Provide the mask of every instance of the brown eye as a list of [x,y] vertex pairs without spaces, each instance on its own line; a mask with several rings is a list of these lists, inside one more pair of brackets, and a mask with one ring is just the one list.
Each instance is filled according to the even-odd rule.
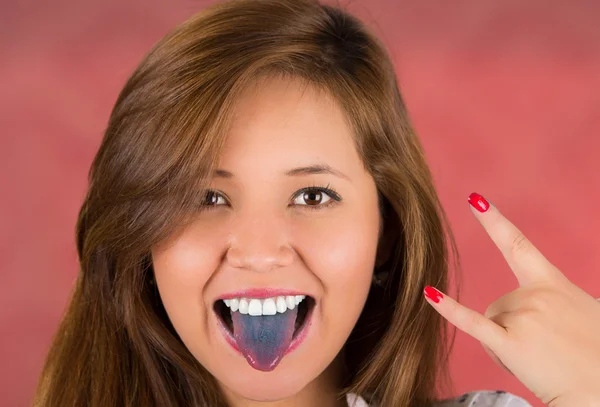
[[311,205],[320,203],[323,197],[320,191],[316,191],[314,192],[310,191],[312,192],[306,192],[303,194],[303,198],[307,204]]
[[206,206],[210,207],[213,206],[217,206],[219,203],[219,199],[223,199],[223,197],[219,194],[213,191],[208,191],[205,196],[204,202],[203,202],[202,206]]
[[328,194],[320,190],[316,189],[309,189],[300,193],[296,199],[294,200],[294,204],[305,206],[318,206],[323,204],[327,202],[332,199]]

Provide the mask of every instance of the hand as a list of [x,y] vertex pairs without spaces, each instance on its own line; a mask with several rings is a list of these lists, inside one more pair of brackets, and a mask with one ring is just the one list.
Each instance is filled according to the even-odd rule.
[[459,329],[480,341],[488,353],[497,363],[515,376],[543,402],[552,407],[571,407],[600,406],[600,302],[568,280],[565,275],[547,260],[518,229],[480,195],[472,194],[469,198],[472,211],[503,255],[518,281],[519,288],[504,295],[489,305],[484,316],[460,304],[451,298],[440,293],[437,303],[427,296],[437,291],[428,286],[425,290],[427,301],[445,318]]

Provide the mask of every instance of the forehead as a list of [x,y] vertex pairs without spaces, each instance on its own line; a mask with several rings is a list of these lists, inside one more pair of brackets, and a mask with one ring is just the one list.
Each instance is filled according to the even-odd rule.
[[250,87],[240,96],[236,102],[232,124],[224,148],[220,165],[241,169],[246,166],[253,166],[254,172],[258,163],[262,167],[290,167],[309,164],[313,162],[325,162],[331,165],[344,167],[348,170],[360,163],[354,144],[352,133],[343,111],[335,99],[327,93],[296,79],[270,78],[264,79]]

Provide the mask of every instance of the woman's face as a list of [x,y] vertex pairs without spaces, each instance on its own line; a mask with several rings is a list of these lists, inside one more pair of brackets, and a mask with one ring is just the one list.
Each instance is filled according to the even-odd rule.
[[[327,368],[338,354],[353,328],[366,301],[375,262],[380,224],[376,187],[373,179],[363,166],[340,108],[330,97],[296,81],[270,79],[247,91],[238,101],[236,115],[206,201],[198,203],[208,206],[183,230],[152,249],[154,270],[161,298],[172,324],[188,349],[219,382],[229,397],[264,401],[288,398],[322,385]],[[336,192],[319,190],[328,187]]]

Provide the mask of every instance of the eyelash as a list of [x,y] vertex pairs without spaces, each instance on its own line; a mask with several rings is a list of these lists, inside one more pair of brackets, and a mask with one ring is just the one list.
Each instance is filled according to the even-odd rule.
[[[337,203],[341,201],[342,199],[335,189],[328,184],[327,186],[319,186],[315,185],[303,188],[297,191],[292,195],[291,199],[292,201],[299,196],[307,192],[319,192],[327,194],[331,199],[324,204],[312,205],[297,205],[305,208],[312,211],[317,210],[321,210]],[[212,210],[221,205],[216,205],[201,205],[203,210]],[[226,199],[224,195],[218,192],[212,190],[208,190],[207,194],[212,193],[222,197]]]

